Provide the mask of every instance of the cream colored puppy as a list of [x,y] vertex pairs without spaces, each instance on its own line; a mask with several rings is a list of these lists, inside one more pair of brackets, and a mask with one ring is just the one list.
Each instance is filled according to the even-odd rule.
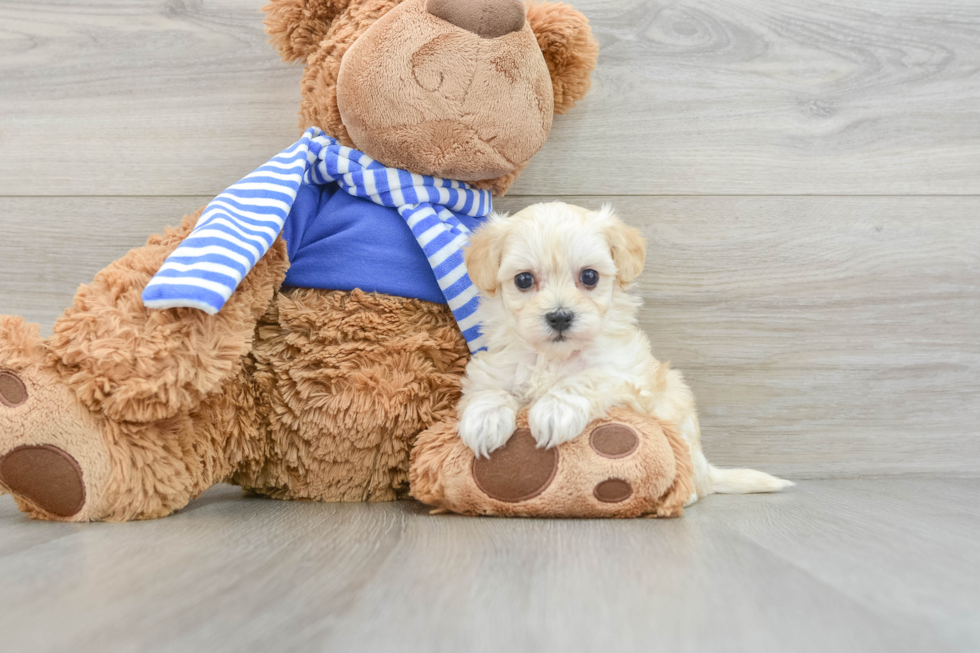
[[643,269],[646,245],[640,232],[619,220],[607,206],[596,212],[563,203],[535,204],[510,217],[495,216],[473,236],[465,257],[468,273],[481,292],[480,316],[487,350],[471,358],[464,377],[459,426],[460,437],[480,457],[504,445],[514,431],[517,411],[530,405],[529,426],[538,446],[551,448],[578,436],[590,421],[604,415],[613,406],[625,406],[676,424],[690,446],[695,473],[696,492],[688,503],[711,493],[767,492],[783,489],[793,483],[751,469],[718,469],[707,462],[701,449],[699,425],[693,396],[680,373],[653,357],[647,337],[638,326],[637,315],[640,299],[627,290]]

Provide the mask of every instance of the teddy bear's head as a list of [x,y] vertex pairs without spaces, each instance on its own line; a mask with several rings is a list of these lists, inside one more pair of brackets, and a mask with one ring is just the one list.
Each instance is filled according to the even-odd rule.
[[358,149],[384,164],[418,173],[465,181],[500,195],[508,188],[547,139],[555,113],[563,113],[586,94],[599,49],[583,15],[563,4],[524,5],[520,0],[272,0],[267,7],[266,29],[285,61],[306,60],[302,84],[301,127],[317,126],[345,145]]

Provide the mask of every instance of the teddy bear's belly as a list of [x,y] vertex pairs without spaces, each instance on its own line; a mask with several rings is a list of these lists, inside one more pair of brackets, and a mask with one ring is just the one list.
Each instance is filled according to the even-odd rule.
[[392,500],[407,483],[410,447],[418,433],[453,413],[460,394],[460,380],[470,353],[447,306],[357,290],[351,292],[291,288],[281,293],[258,325],[252,354],[255,364],[252,375],[264,423],[266,456],[244,467],[231,480],[241,486],[278,498],[336,501]]

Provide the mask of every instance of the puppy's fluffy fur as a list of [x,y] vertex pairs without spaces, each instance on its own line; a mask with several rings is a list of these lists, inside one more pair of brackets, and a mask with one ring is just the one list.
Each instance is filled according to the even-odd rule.
[[590,421],[604,415],[613,406],[624,406],[675,424],[689,444],[694,465],[696,491],[688,503],[713,492],[726,493],[768,492],[783,489],[792,483],[755,470],[714,468],[704,457],[694,399],[680,372],[657,360],[636,320],[640,300],[627,291],[644,267],[645,243],[640,231],[626,225],[606,206],[597,212],[558,202],[533,205],[510,217],[496,216],[475,234],[466,253],[466,264],[473,282],[481,291],[480,316],[488,350],[470,359],[463,384],[459,429],[463,441],[481,457],[504,445],[514,431],[517,410],[530,405],[529,427],[539,446],[552,447],[577,437]]

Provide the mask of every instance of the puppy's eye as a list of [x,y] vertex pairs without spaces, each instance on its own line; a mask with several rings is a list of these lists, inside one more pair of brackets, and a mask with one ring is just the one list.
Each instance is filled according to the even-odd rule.
[[520,290],[525,290],[534,285],[535,281],[534,275],[526,271],[515,275],[515,284]]
[[585,269],[580,274],[580,280],[586,287],[591,288],[595,287],[599,280],[599,273],[593,269]]

